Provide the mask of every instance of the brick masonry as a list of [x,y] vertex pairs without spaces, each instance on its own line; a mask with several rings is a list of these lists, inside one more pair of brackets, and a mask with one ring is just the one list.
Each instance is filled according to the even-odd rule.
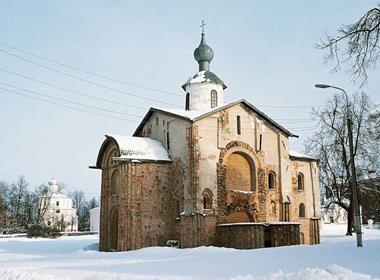
[[224,224],[218,225],[217,229],[219,238],[218,246],[230,247],[238,249],[251,249],[267,247],[285,246],[296,245],[300,244],[300,237],[299,224],[295,223],[237,223],[233,224]]
[[[173,170],[170,168],[172,164],[149,163],[139,163],[121,162],[115,163],[108,159],[114,152],[116,148],[115,144],[110,144],[105,153],[102,177],[101,204],[100,241],[100,250],[104,251],[113,250],[127,250],[136,249],[149,246],[165,246],[167,240],[176,238],[176,218],[178,214],[173,200],[182,200],[173,194],[172,189],[173,185],[170,179]],[[119,192],[115,194],[111,194],[111,177],[115,170],[120,171],[120,181]],[[112,209],[117,209],[118,213],[118,221],[117,233],[112,232],[114,222],[111,217]],[[111,242],[114,236],[117,236],[117,245],[115,249]]]

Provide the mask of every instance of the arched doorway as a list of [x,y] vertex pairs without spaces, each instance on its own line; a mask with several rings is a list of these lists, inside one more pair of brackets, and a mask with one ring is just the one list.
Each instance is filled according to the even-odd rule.
[[113,207],[110,214],[110,250],[117,250],[118,248],[117,243],[118,245],[118,209],[117,207]]
[[255,203],[253,201],[254,194],[256,189],[256,170],[254,161],[247,154],[240,152],[234,152],[228,156],[226,163],[226,180],[227,202],[227,222],[233,223],[240,222],[254,222],[257,220],[256,213],[257,212]]

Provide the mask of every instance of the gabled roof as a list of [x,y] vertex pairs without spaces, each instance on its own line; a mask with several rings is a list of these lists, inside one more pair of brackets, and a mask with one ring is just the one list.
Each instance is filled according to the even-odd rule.
[[281,131],[286,135],[290,137],[299,137],[292,133],[276,122],[268,116],[253,105],[244,99],[238,99],[240,100],[233,101],[229,103],[222,106],[216,107],[208,111],[189,111],[178,109],[171,109],[157,108],[151,107],[135,131],[133,135],[135,136],[139,133],[143,126],[147,123],[151,116],[154,112],[158,112],[162,113],[179,118],[192,122],[202,119],[211,115],[215,113],[226,109],[238,104],[244,104],[247,108],[255,113],[264,120]]
[[158,141],[150,138],[142,137],[138,137],[119,135],[105,135],[106,139],[103,143],[99,151],[95,168],[100,168],[104,150],[106,148],[110,141],[115,141],[119,151],[119,157],[114,158],[114,160],[134,160],[143,162],[146,161],[153,162],[151,161],[168,162],[172,162],[164,146]]

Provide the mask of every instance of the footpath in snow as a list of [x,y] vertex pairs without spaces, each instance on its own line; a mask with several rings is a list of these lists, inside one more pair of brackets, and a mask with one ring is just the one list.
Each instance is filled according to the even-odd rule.
[[277,280],[284,279],[380,279],[380,230],[371,229],[364,229],[364,248],[356,248],[355,236],[349,237],[345,236],[345,226],[324,225],[322,232],[322,244],[313,246],[306,245],[248,250],[238,250],[225,248],[207,247],[201,247],[189,249],[178,249],[162,247],[154,247],[126,252],[107,253],[97,251],[98,236],[62,237],[56,240],[19,238],[0,239],[0,280],[19,279],[42,280],[69,279],[134,279],[153,280],[218,279],[242,280],[265,279]]

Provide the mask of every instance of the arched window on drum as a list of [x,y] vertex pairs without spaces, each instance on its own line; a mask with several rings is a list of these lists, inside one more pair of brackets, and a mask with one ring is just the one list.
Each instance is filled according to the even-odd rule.
[[218,105],[218,99],[217,92],[216,90],[212,90],[211,93],[211,108],[217,107]]

